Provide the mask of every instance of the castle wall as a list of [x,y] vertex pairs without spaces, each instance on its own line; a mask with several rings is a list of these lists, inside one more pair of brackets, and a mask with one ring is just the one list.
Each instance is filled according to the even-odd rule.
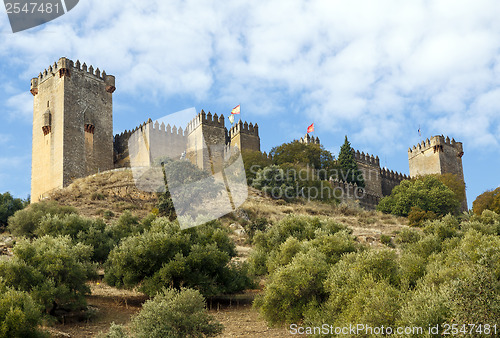
[[382,182],[380,174],[380,169],[379,158],[372,155],[366,154],[363,152],[353,151],[354,158],[358,166],[358,168],[363,174],[365,185],[365,189],[367,193],[372,195],[381,197],[383,195],[382,190]]

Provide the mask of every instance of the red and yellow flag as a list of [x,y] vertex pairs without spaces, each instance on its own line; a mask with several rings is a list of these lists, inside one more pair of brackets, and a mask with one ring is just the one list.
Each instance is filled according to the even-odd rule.
[[312,123],[307,129],[307,133],[314,132],[314,123]]
[[238,105],[232,109],[231,114],[240,114],[240,105]]

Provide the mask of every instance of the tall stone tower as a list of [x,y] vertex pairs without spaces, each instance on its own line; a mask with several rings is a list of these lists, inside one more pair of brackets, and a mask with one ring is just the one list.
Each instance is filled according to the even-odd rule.
[[[413,147],[408,149],[410,176],[413,177],[420,175],[439,174],[449,173],[454,174],[464,182],[464,177],[462,161],[463,151],[463,147],[462,143],[441,135],[442,136],[434,136]],[[465,199],[461,209],[467,210],[467,203]]]
[[75,179],[113,168],[113,137],[112,94],[115,89],[115,77],[85,64],[81,65],[79,61],[75,63],[67,58],[60,58],[57,62],[31,80],[31,92],[34,97],[31,196],[32,202],[37,202],[47,193],[53,190],[67,186]]

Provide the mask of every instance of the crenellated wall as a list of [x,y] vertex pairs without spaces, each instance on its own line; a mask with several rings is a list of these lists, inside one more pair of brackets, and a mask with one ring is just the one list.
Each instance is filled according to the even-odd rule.
[[257,124],[239,123],[228,131],[225,125],[224,116],[202,111],[189,122],[184,130],[176,126],[161,124],[157,121],[153,123],[151,119],[130,131],[125,131],[120,134],[115,135],[114,142],[115,157],[115,167],[126,167],[131,165],[138,166],[148,166],[161,157],[168,157],[174,159],[185,157],[202,169],[214,172],[221,171],[225,154],[230,154],[231,146],[237,145],[239,149],[261,150]]

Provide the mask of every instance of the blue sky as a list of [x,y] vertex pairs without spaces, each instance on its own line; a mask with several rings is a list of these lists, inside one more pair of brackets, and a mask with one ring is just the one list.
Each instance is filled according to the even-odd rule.
[[433,1],[365,0],[342,1],[334,0],[211,1],[193,0],[123,1],[119,0],[83,0],[69,13],[40,27],[12,34],[5,11],[0,10],[0,191],[9,191],[20,197],[27,197],[30,189],[32,97],[29,91],[30,79],[62,56],[88,63],[116,76],[117,82],[114,97],[114,133],[132,128],[148,118],[156,119],[190,107],[227,115],[234,106],[241,103],[243,120],[259,123],[262,149],[268,152],[273,146],[304,136],[308,124],[315,123],[315,134],[326,148],[336,155],[346,133],[354,148],[380,156],[382,166],[408,174],[407,148],[421,141],[417,131],[420,125],[424,138],[439,134],[448,135],[465,144],[463,160],[469,205],[480,193],[500,185],[500,20],[500,2],[493,0],[437,0]]

